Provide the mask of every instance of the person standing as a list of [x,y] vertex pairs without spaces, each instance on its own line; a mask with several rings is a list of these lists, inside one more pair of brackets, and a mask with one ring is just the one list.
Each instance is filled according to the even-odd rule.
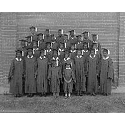
[[17,49],[16,52],[16,57],[12,60],[9,72],[8,79],[8,80],[10,84],[10,93],[12,93],[15,97],[19,97],[23,95],[23,84],[24,70],[24,65],[22,57],[22,53],[21,49]]

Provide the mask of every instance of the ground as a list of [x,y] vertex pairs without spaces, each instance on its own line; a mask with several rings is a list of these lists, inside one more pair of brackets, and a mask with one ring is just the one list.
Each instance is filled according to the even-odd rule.
[[46,97],[42,97],[36,96],[32,98],[29,98],[25,96],[20,98],[15,98],[11,95],[0,95],[0,112],[17,112],[17,113],[21,112],[26,113],[24,112],[31,113],[38,113],[36,112],[45,113],[121,113],[119,112],[124,113],[125,111],[125,93],[118,93],[120,94],[113,93],[112,95],[107,97],[105,96],[98,95],[96,96],[87,96],[89,95],[81,96],[73,96],[69,99],[66,99],[62,96],[56,99],[51,96]]

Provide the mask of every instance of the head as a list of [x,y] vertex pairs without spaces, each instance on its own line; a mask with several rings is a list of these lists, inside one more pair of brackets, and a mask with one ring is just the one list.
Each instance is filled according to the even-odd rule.
[[97,41],[97,35],[95,34],[92,35],[92,40],[95,41]]
[[78,35],[77,38],[78,41],[81,41],[82,39],[81,35]]
[[48,36],[50,35],[50,30],[48,29],[45,30],[45,35]]
[[25,47],[25,41],[22,40],[21,43],[21,47]]
[[18,50],[16,53],[16,57],[19,58],[21,58],[22,54],[22,52]]
[[68,35],[66,34],[64,34],[64,40],[68,40]]
[[71,46],[71,50],[74,50],[75,49],[75,45],[73,43]]
[[108,50],[107,49],[103,49],[103,56],[106,58],[108,55]]
[[31,29],[30,30],[31,34],[35,34],[36,30],[37,29],[33,26],[29,28]]
[[70,36],[73,37],[74,37],[75,33],[75,31],[73,30],[70,31]]
[[58,54],[56,50],[53,51],[53,56],[56,57],[58,56]]
[[29,49],[28,51],[28,55],[31,56],[33,55],[33,53],[32,49]]
[[58,36],[61,36],[63,34],[63,30],[61,29],[59,29],[58,32]]
[[84,39],[88,39],[89,35],[89,33],[88,32],[84,32],[83,35]]
[[48,50],[51,49],[51,43],[47,43],[47,48]]
[[95,50],[93,49],[91,49],[90,53],[93,57],[95,54]]
[[97,49],[97,44],[95,42],[93,45],[93,49]]
[[60,49],[63,49],[64,48],[64,44],[62,43],[60,43]]
[[38,40],[43,40],[43,34],[39,34],[38,36]]
[[37,48],[38,46],[37,47],[37,42],[34,41],[33,44],[33,48]]
[[44,50],[41,50],[40,52],[40,56],[43,57],[44,55]]
[[78,50],[77,53],[78,56],[82,55],[82,54],[81,50]]
[[85,51],[86,49],[87,51],[88,47],[87,42],[86,45],[85,43],[83,47]]
[[68,58],[69,57],[69,53],[67,51],[65,54],[65,58]]

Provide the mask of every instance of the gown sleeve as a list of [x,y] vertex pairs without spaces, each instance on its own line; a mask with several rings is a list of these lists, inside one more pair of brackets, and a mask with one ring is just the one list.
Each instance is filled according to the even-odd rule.
[[111,78],[113,81],[114,77],[114,73],[113,62],[111,58],[108,62],[108,78]]
[[14,74],[14,67],[15,69],[14,64],[14,60],[12,60],[9,71],[8,78],[9,82],[11,80]]

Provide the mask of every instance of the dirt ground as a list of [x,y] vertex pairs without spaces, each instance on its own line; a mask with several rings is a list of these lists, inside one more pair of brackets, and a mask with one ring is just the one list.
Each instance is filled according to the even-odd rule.
[[66,100],[63,96],[59,96],[61,97],[55,99],[55,98],[51,96],[45,97],[41,97],[37,96],[30,98],[29,98],[25,96],[20,98],[16,98],[11,95],[0,95],[0,112],[3,113],[124,113],[125,111],[125,94],[112,94],[112,95],[107,97],[102,95],[92,96],[84,95],[86,96],[72,96],[71,98],[67,99]]

